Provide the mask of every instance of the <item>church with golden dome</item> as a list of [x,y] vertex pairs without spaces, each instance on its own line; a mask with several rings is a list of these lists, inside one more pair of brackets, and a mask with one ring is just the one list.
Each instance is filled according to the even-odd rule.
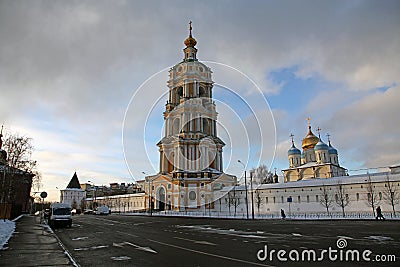
[[319,178],[327,178],[341,176],[346,176],[347,170],[339,165],[338,151],[331,145],[330,139],[328,134],[328,144],[324,143],[320,135],[320,128],[317,129],[319,137],[313,134],[309,117],[308,120],[308,132],[306,136],[302,141],[302,151],[296,147],[293,137],[291,133],[292,145],[288,152],[289,168],[282,170],[284,174],[284,182],[289,182]]

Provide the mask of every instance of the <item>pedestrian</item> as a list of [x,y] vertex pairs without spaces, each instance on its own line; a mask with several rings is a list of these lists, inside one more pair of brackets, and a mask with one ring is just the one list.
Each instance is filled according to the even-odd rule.
[[380,206],[379,205],[376,209],[376,211],[377,215],[376,220],[380,219],[381,220],[385,220],[384,215],[383,217],[382,211]]
[[283,209],[281,209],[281,215],[282,219],[285,219],[286,217],[285,213]]

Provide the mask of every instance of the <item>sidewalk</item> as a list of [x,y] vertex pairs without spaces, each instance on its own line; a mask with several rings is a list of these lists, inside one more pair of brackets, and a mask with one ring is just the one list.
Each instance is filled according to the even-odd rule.
[[7,245],[4,246],[4,250],[0,250],[0,266],[73,266],[64,250],[61,246],[55,234],[45,225],[40,225],[40,218],[37,216],[29,216],[27,215],[20,218],[16,223],[16,229],[12,236],[9,240]]

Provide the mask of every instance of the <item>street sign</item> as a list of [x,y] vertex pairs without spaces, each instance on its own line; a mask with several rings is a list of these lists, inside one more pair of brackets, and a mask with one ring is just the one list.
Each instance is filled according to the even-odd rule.
[[47,196],[47,192],[41,192],[40,197],[42,198],[46,198]]
[[292,202],[292,197],[288,197],[287,200],[287,202],[290,202],[288,203]]

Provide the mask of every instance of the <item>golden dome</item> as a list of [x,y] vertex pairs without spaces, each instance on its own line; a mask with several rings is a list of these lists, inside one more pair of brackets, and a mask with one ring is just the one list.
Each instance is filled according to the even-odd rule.
[[311,126],[309,126],[309,130],[307,136],[303,139],[302,144],[302,148],[305,150],[312,148],[318,143],[319,139],[319,138],[314,135],[311,129]]
[[189,36],[184,42],[184,44],[188,47],[194,47],[197,43],[197,42],[192,36],[192,21],[190,21],[189,24]]
[[197,42],[190,34],[189,36],[184,42],[184,44],[188,47],[194,47],[197,43]]

